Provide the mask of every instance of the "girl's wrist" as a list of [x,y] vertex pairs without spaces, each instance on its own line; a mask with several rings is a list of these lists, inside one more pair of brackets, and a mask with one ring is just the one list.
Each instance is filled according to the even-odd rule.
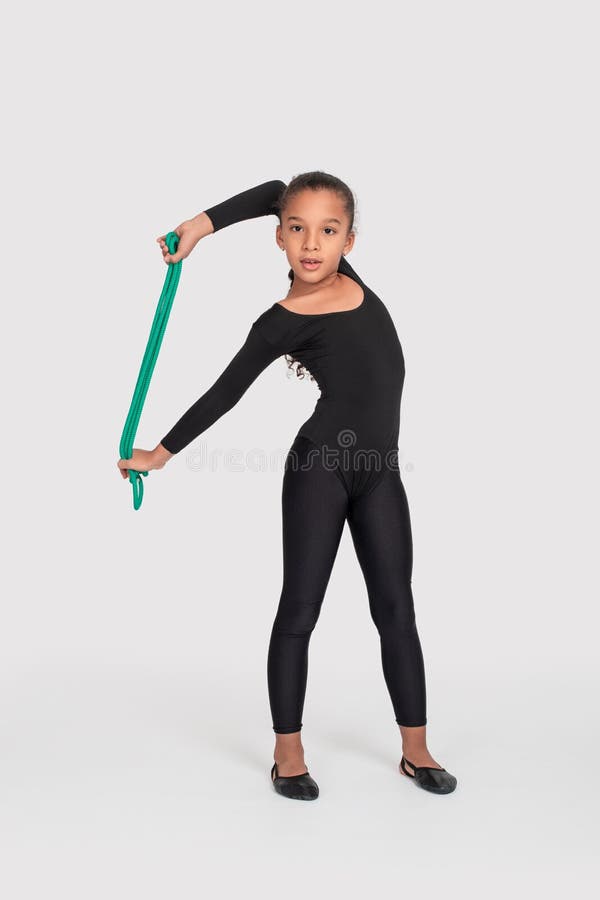
[[190,220],[193,224],[196,232],[199,236],[200,239],[214,232],[214,226],[209,216],[203,211]]
[[152,457],[157,466],[163,466],[171,458],[175,455],[169,451],[160,443],[156,447],[152,452]]

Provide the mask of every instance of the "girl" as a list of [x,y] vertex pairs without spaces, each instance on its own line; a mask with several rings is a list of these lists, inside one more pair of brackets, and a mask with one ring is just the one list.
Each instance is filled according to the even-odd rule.
[[188,409],[152,452],[135,448],[131,458],[117,461],[124,479],[129,471],[157,470],[236,404],[258,375],[276,358],[288,354],[300,377],[307,368],[322,391],[311,416],[301,427],[286,457],[282,493],[283,553],[283,585],[270,640],[267,664],[269,699],[276,740],[271,778],[276,792],[291,799],[315,800],[320,790],[306,768],[301,733],[310,637],[317,621],[346,519],[367,587],[371,616],[379,633],[384,676],[402,739],[400,770],[422,788],[438,794],[454,791],[458,780],[435,761],[426,745],[426,694],[424,662],[415,619],[412,591],[412,537],[408,504],[397,460],[401,394],[405,374],[403,354],[392,318],[383,302],[360,278],[345,258],[354,245],[354,197],[348,185],[332,175],[319,171],[297,175],[287,186],[278,179],[260,184],[198,214],[175,229],[179,242],[176,254],[169,254],[164,235],[157,238],[167,265],[187,256],[200,239],[236,222],[270,214],[277,214],[276,243],[289,262],[291,286],[285,299],[274,303],[254,321],[244,344],[212,386]]

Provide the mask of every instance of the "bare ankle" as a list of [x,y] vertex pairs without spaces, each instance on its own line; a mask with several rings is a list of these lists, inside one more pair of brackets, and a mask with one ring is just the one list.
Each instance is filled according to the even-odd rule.
[[304,762],[304,749],[302,744],[300,731],[289,734],[276,734],[276,743],[274,753],[274,758],[278,765],[289,763],[295,764]]

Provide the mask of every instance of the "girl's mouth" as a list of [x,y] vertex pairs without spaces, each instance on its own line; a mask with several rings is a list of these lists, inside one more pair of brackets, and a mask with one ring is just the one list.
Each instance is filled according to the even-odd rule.
[[301,262],[304,268],[311,270],[318,268],[322,261],[317,260],[303,259]]

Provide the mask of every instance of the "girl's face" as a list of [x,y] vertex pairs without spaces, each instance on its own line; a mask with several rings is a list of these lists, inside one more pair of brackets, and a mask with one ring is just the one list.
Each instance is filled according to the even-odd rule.
[[[309,189],[304,190],[290,200],[282,215],[282,226],[277,225],[276,240],[280,248],[285,249],[288,261],[294,272],[294,276],[316,284],[326,276],[337,271],[341,254],[349,252],[354,242],[354,233],[348,234],[349,222],[342,200],[336,192],[326,189]],[[318,260],[318,264],[307,264],[306,259]]]

